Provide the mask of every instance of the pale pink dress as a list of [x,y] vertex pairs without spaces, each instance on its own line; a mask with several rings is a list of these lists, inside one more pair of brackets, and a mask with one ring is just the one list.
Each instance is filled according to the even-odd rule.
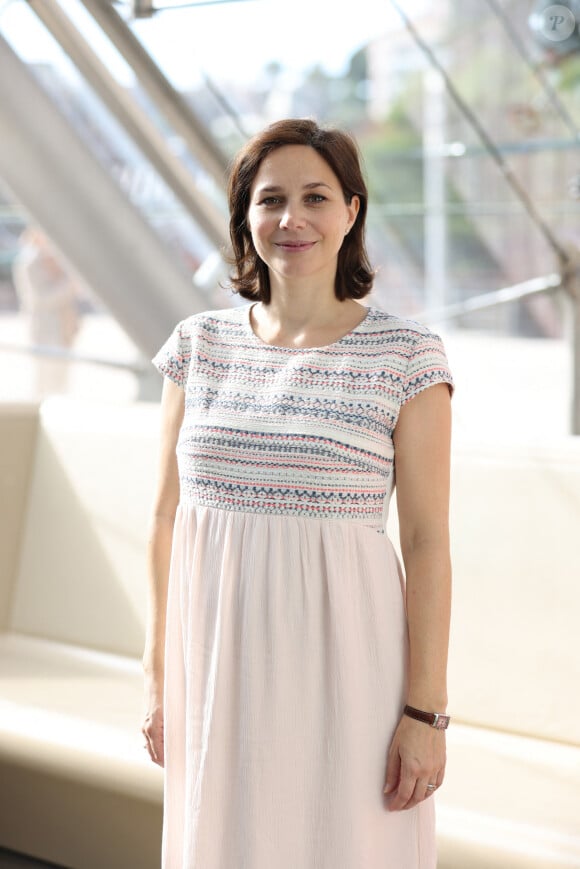
[[452,382],[441,340],[424,327],[370,308],[361,324],[337,342],[322,348],[294,349],[266,345],[252,331],[247,307],[197,314],[181,322],[155,358],[156,367],[186,390],[186,412],[177,447],[181,489],[173,542],[167,620],[165,728],[166,752],[163,869],[434,869],[436,859],[433,797],[410,811],[389,813],[383,792],[388,749],[404,705],[407,655],[404,579],[384,524],[394,483],[392,434],[401,404],[434,383]]

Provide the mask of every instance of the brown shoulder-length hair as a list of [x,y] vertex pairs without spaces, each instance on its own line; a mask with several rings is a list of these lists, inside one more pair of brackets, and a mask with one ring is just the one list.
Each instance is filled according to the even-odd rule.
[[323,128],[310,119],[286,119],[272,124],[252,138],[235,157],[231,168],[228,187],[228,197],[230,213],[230,235],[233,251],[230,261],[235,270],[230,279],[233,290],[245,298],[269,303],[271,294],[268,267],[258,255],[255,249],[247,220],[251,188],[262,161],[273,150],[288,145],[305,145],[313,148],[329,165],[339,180],[347,203],[351,202],[353,195],[359,196],[360,207],[354,224],[345,238],[339,252],[335,282],[335,296],[341,300],[348,298],[359,299],[368,294],[372,288],[374,275],[367,256],[364,237],[368,198],[368,193],[361,169],[358,146],[353,138],[345,132],[334,128]]

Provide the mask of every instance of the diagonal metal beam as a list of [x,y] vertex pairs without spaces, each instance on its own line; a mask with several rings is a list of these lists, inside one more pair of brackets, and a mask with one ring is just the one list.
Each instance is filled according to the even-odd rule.
[[176,0],[176,2],[171,2],[171,0],[162,0],[161,6],[153,0],[126,0],[132,8],[133,15],[136,17],[150,17],[155,14],[171,10],[180,9],[191,7],[211,6],[227,4],[231,5],[234,2],[247,2],[247,0]]
[[221,187],[225,187],[228,159],[221,149],[218,142],[210,135],[202,120],[198,118],[185,98],[177,91],[155,63],[141,43],[110,2],[102,0],[80,0],[134,72],[140,84],[152,102],[179,136],[184,140],[191,152],[208,173]]
[[81,73],[107,106],[204,232],[213,245],[221,249],[228,243],[226,211],[221,212],[213,202],[199,190],[192,176],[185,166],[168,147],[167,142],[134,99],[115,79],[55,0],[28,0],[30,6],[61,46]]

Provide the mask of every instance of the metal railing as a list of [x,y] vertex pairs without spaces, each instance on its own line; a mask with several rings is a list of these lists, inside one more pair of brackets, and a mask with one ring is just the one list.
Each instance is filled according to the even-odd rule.
[[563,288],[562,276],[556,273],[544,277],[536,278],[488,293],[481,294],[457,303],[450,304],[438,309],[426,310],[414,318],[427,324],[451,320],[475,312],[490,309],[500,305],[521,300],[542,293],[551,293]]
[[90,364],[124,370],[139,376],[145,373],[147,368],[144,362],[133,362],[122,360],[118,360],[78,353],[56,345],[36,344],[21,344],[10,342],[0,342],[0,352],[19,353],[68,362]]
[[572,354],[572,389],[570,430],[572,435],[580,435],[580,252],[575,249],[568,249],[566,266],[561,274],[555,273],[536,278],[488,293],[481,294],[472,298],[435,309],[423,311],[413,318],[427,324],[449,321],[456,319],[467,314],[490,309],[504,304],[511,303],[541,294],[561,293],[569,303],[571,326],[568,331]]
[[144,359],[132,361],[95,356],[89,354],[76,352],[60,346],[40,344],[21,344],[12,342],[0,341],[0,352],[15,353],[74,364],[85,364],[109,368],[130,373],[136,377],[138,386],[136,399],[144,401],[159,400],[161,392],[161,381],[153,366]]

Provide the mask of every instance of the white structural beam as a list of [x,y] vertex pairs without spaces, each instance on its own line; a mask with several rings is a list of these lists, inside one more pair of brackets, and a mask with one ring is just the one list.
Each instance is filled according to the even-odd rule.
[[[151,101],[165,118],[173,129],[184,141],[191,152],[214,180],[221,186],[225,188],[228,161],[202,121],[197,117],[187,100],[177,91],[155,63],[138,39],[109,0],[80,0],[134,72],[139,82]],[[42,4],[43,0],[33,0],[34,4]]]
[[71,264],[101,298],[131,338],[146,355],[152,354],[160,345],[178,320],[206,307],[204,299],[155,233],[55,107],[32,73],[0,34],[0,173],[15,196],[38,224],[42,226]]
[[130,93],[119,84],[63,11],[56,0],[29,0],[29,4],[58,42],[84,77],[119,121],[131,138],[182,203],[211,242],[220,250],[226,246],[228,237],[225,199],[223,212],[203,193],[199,190],[192,175],[180,159],[171,151],[162,135]]

